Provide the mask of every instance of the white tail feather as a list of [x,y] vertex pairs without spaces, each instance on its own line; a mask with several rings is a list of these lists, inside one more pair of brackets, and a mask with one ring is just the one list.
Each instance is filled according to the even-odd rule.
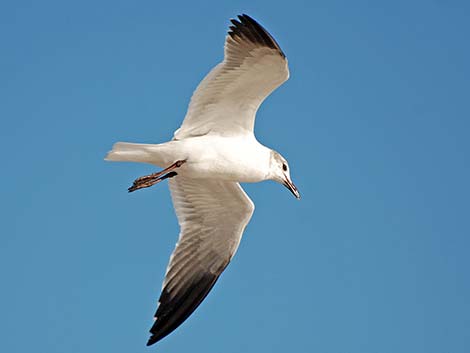
[[159,145],[147,144],[143,144],[122,142],[114,143],[112,150],[106,155],[105,160],[110,161],[117,161],[138,162],[156,164],[158,164],[160,158],[158,152]]

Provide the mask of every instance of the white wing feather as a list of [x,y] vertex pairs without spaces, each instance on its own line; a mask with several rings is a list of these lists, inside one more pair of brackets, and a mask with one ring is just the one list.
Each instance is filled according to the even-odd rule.
[[155,315],[156,320],[151,330],[152,336],[149,342],[155,342],[167,335],[184,321],[197,307],[209,292],[237,250],[243,232],[253,213],[254,205],[238,183],[212,180],[191,179],[178,176],[170,180],[170,189],[181,230],[178,242],[170,260],[164,282],[158,308]]
[[239,16],[240,21],[232,20],[231,32],[226,36],[224,61],[214,67],[199,85],[193,95],[185,118],[181,127],[175,133],[175,139],[181,139],[208,134],[216,134],[228,136],[253,133],[255,116],[259,106],[269,94],[287,80],[289,76],[287,59],[276,42],[262,26],[246,15]]

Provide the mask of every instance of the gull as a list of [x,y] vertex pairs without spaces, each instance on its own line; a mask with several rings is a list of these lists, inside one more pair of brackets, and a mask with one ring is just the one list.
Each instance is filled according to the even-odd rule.
[[288,79],[289,75],[287,59],[274,38],[258,23],[246,14],[242,14],[236,19],[231,19],[231,25],[225,40],[224,60],[213,68],[198,86],[192,97],[184,120],[171,141],[159,144],[116,143],[104,159],[111,161],[125,161],[149,163],[165,169],[158,172],[138,178],[128,190],[130,192],[149,187],[167,179],[180,228],[178,241],[169,261],[147,346],[152,345],[172,332],[186,320],[205,298],[236,252],[243,233],[254,212],[254,205],[239,183],[249,183],[271,180],[284,184],[298,200],[301,196],[291,180],[288,163],[279,153],[259,143],[254,134],[255,115],[260,105],[268,95]]

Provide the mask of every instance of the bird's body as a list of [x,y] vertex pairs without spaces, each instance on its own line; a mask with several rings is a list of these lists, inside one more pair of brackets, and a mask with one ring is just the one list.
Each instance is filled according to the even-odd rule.
[[239,21],[233,20],[226,40],[224,61],[216,66],[199,85],[192,97],[185,119],[171,141],[159,144],[116,143],[106,157],[107,160],[149,163],[164,168],[162,171],[136,179],[129,191],[133,191],[151,186],[168,178],[173,202],[181,229],[178,242],[170,260],[165,278],[148,345],[155,343],[173,331],[192,313],[206,296],[236,252],[244,230],[254,212],[254,204],[240,186],[239,182],[259,182],[265,180],[273,180],[284,185],[299,199],[299,193],[291,180],[287,161],[278,153],[260,144],[255,137],[253,130],[257,109],[266,97],[289,77],[287,59],[277,43],[265,29],[247,15],[240,15]]
[[116,144],[108,158],[129,158],[125,151],[131,151],[141,162],[149,163],[163,168],[178,160],[188,161],[178,170],[178,175],[190,177],[196,179],[206,178],[229,181],[246,182],[258,182],[269,179],[271,150],[259,143],[253,135],[232,136],[228,137],[206,135],[204,136],[188,138],[183,140],[175,140],[161,144],[136,144],[120,143]]

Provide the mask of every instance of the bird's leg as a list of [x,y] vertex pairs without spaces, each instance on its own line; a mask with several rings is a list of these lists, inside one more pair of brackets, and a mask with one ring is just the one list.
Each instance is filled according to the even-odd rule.
[[187,160],[179,160],[174,163],[168,167],[159,172],[158,172],[138,178],[134,181],[132,186],[128,188],[128,191],[131,192],[138,190],[138,189],[147,188],[156,184],[166,179],[178,175],[174,170],[184,164]]
[[143,182],[158,178],[167,173],[179,167],[184,163],[185,163],[185,160],[179,160],[174,163],[168,167],[159,172],[137,178],[134,182],[134,184]]

